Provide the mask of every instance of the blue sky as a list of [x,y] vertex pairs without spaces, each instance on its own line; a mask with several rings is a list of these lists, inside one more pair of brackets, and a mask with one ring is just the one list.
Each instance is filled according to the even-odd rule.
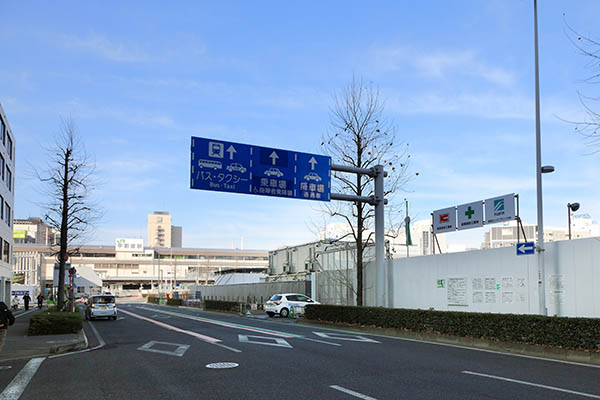
[[[311,222],[319,219],[318,204],[313,202],[189,190],[189,151],[191,135],[308,152],[320,152],[320,136],[327,130],[332,96],[357,75],[379,87],[386,102],[386,115],[397,125],[399,138],[410,144],[413,172],[420,173],[397,198],[409,198],[413,220],[427,218],[432,210],[514,192],[521,196],[521,215],[526,222],[536,223],[533,37],[533,1],[517,1],[389,2],[330,1],[317,3],[245,2],[123,2],[106,5],[101,2],[0,2],[2,49],[0,68],[0,100],[16,138],[17,159],[15,217],[39,216],[37,182],[31,178],[31,166],[42,167],[46,161],[42,144],[51,143],[63,117],[72,117],[90,153],[95,156],[99,178],[104,182],[97,194],[106,211],[92,242],[111,245],[116,237],[145,237],[146,215],[158,209],[171,212],[174,224],[183,226],[184,247],[237,247],[243,235],[245,248],[271,249],[279,245],[301,243],[315,238]],[[597,23],[600,5],[596,0],[571,2],[539,1],[543,164],[555,165],[556,173],[544,177],[545,224],[566,227],[566,202],[581,202],[581,211],[599,218],[598,155],[590,157],[582,139],[560,118],[576,120],[584,118],[576,91],[598,96],[598,88],[581,81],[591,74],[589,61],[580,55],[567,38],[565,21],[583,33],[600,39]],[[483,229],[449,235],[447,241],[478,245],[483,239]]]

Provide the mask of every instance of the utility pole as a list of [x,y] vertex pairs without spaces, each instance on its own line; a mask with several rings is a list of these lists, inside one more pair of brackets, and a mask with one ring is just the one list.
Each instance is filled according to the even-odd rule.
[[543,220],[542,189],[541,141],[540,112],[539,77],[538,35],[537,10],[537,0],[534,0],[534,52],[535,74],[535,106],[536,128],[536,172],[537,194],[537,209],[538,241],[537,249],[538,255],[538,282],[539,304],[539,315],[547,315],[545,296],[545,276],[544,253]]

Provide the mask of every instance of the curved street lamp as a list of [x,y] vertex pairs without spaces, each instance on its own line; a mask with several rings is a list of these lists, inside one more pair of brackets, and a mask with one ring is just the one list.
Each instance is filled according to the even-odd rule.
[[571,212],[575,212],[576,211],[580,208],[580,204],[576,202],[574,203],[568,203],[567,207],[568,207],[568,233],[568,237],[570,241],[571,239]]

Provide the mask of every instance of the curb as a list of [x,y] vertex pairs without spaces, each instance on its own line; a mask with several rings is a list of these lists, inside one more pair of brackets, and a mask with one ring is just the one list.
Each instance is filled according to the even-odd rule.
[[454,336],[431,333],[416,332],[399,330],[391,328],[379,328],[345,325],[309,320],[304,319],[298,323],[308,326],[317,326],[341,330],[374,334],[429,343],[442,344],[495,352],[541,358],[578,363],[588,364],[592,366],[600,366],[600,352],[590,352],[568,349],[563,349],[531,344],[502,342],[484,339]]
[[88,347],[88,342],[87,337],[84,332],[83,327],[77,334],[81,337],[75,342],[58,345],[50,347],[49,354],[54,355],[84,349]]

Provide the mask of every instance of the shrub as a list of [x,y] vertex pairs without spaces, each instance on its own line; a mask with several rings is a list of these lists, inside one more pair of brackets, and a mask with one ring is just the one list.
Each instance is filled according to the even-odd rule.
[[227,301],[209,300],[204,301],[206,311],[207,310],[212,310],[229,311],[238,312],[240,309],[240,303],[238,302]]
[[389,328],[419,332],[425,332],[467,337],[481,338],[499,341],[535,344],[583,350],[600,351],[600,319],[590,318],[549,317],[537,315],[498,314],[484,313],[421,310],[325,305],[308,305],[305,310],[305,318],[312,320]]
[[183,304],[183,299],[181,299],[177,298],[179,299],[168,299],[167,301],[167,305],[174,306],[182,306]]
[[31,317],[27,335],[33,336],[38,335],[66,334],[75,333],[82,329],[82,320],[80,312],[43,312],[35,315]]

